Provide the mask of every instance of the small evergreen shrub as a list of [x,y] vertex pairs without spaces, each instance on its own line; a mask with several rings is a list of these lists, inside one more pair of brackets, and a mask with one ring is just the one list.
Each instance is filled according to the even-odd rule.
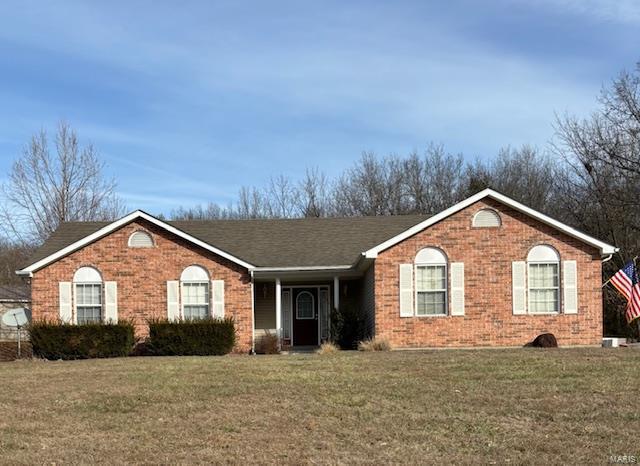
[[153,355],[223,355],[232,351],[236,341],[236,335],[233,319],[229,318],[220,319],[212,318],[197,320],[183,320],[179,321],[153,320],[149,322],[149,331],[148,348]]
[[79,325],[48,321],[33,321],[28,328],[32,349],[34,356],[55,360],[61,359],[65,360],[95,358],[122,357],[129,355],[134,345],[134,328],[131,322],[121,321],[115,324],[109,323],[95,323]]
[[365,324],[365,320],[363,312],[359,307],[347,304],[337,309],[333,309],[331,316],[331,340],[337,344],[341,349],[352,350],[357,348],[358,341],[364,337]]
[[277,335],[271,333],[267,331],[264,335],[256,339],[254,351],[258,354],[279,354],[280,352]]

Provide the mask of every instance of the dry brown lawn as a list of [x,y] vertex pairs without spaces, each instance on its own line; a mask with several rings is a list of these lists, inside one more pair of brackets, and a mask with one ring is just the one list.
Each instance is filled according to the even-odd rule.
[[189,463],[193,462],[304,463],[430,463],[435,462],[492,463],[608,463],[611,455],[640,455],[640,351],[625,349],[573,349],[551,350],[516,349],[500,350],[369,353],[347,352],[326,355],[135,358],[65,362],[21,361],[0,363],[0,461],[6,463]]

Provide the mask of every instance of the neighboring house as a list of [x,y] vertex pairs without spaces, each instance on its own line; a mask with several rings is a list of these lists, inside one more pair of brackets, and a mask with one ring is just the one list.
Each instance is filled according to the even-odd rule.
[[250,350],[256,338],[269,331],[280,335],[283,345],[316,345],[329,337],[331,307],[358,306],[366,316],[366,334],[387,339],[394,348],[500,346],[521,346],[543,332],[553,332],[561,345],[599,345],[602,335],[601,261],[618,249],[552,219],[494,191],[487,189],[432,217],[402,216],[271,220],[163,221],[138,210],[114,222],[63,223],[19,274],[31,277],[33,319],[56,318],[72,322],[125,319],[133,320],[139,337],[148,334],[148,318],[195,318],[208,315],[233,317],[238,330],[237,351]]
[[30,291],[28,285],[0,285],[0,341],[12,340],[17,339],[17,332],[15,327],[11,327],[6,325],[2,322],[2,318],[5,312],[11,309],[18,308],[30,308]]

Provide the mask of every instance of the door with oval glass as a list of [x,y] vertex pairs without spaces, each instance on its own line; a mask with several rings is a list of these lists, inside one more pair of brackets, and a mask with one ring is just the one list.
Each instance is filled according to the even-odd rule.
[[293,295],[294,310],[293,315],[293,345],[301,346],[310,345],[318,345],[318,288],[293,288]]

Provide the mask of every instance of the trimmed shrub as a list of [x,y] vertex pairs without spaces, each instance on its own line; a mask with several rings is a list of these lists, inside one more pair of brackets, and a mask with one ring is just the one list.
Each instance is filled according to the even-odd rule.
[[65,360],[95,358],[121,357],[129,355],[135,343],[133,324],[127,321],[121,321],[116,324],[108,323],[96,323],[79,325],[47,321],[33,321],[28,327],[30,339],[34,356],[54,360],[61,359]]
[[372,338],[374,339],[369,339],[358,342],[358,350],[361,351],[371,352],[378,351],[391,351],[391,345],[387,340],[379,338]]
[[223,355],[232,351],[236,341],[236,335],[233,319],[229,318],[220,319],[208,318],[207,319],[174,321],[162,320],[153,320],[149,322],[149,332],[148,347],[152,354],[157,355]]
[[255,346],[255,352],[258,354],[280,354],[277,335],[271,333],[267,331],[264,335],[256,339]]
[[331,340],[337,344],[343,349],[348,350],[356,349],[358,341],[364,337],[365,321],[364,315],[362,311],[359,307],[348,304],[340,306],[340,309],[333,309],[331,316]]

